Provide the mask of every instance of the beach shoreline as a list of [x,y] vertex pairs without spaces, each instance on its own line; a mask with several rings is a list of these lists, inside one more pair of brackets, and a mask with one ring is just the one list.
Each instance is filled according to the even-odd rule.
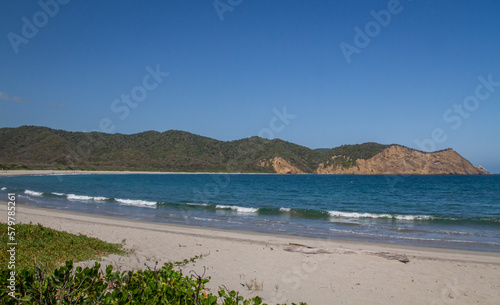
[[[340,208],[307,210],[307,207],[301,209],[284,203],[275,208],[271,202],[255,206],[251,204],[235,204],[240,198],[235,196],[232,201],[209,201],[213,196],[229,185],[229,181],[237,181],[247,174],[195,173],[112,171],[90,171],[16,170],[14,171],[0,171],[0,178],[15,179],[16,175],[34,179],[55,176],[61,183],[65,176],[71,179],[80,179],[80,174],[82,179],[114,179],[113,175],[136,177],[145,174],[142,178],[154,179],[174,179],[191,179],[191,175],[204,179],[209,179],[194,187],[180,188],[190,184],[191,180],[186,182],[162,196],[145,200],[150,194],[141,193],[143,187],[135,189],[135,193],[122,197],[121,191],[115,194],[87,192],[79,192],[79,187],[68,190],[58,190],[51,192],[44,192],[48,188],[16,189],[21,195],[18,200],[29,204],[31,198],[25,198],[32,196],[35,202],[39,196],[44,203],[33,206],[46,207],[98,215],[106,215],[162,223],[185,224],[197,227],[234,230],[242,232],[275,234],[289,236],[296,236],[352,242],[411,246],[427,248],[450,249],[500,253],[497,243],[490,242],[485,235],[462,227],[449,229],[445,227],[428,229],[422,226],[427,218],[433,218],[432,211],[409,213],[405,210],[376,212],[368,206],[366,214],[362,209],[346,210]],[[268,215],[279,216],[278,224],[274,223],[275,219],[270,220],[271,225],[267,227],[256,221],[247,223],[238,220],[227,222],[235,225],[228,225],[225,219],[215,217],[223,214],[241,216],[244,221],[246,215],[259,216],[250,219],[264,218]],[[326,217],[330,215],[328,231],[308,223],[290,222],[287,218],[301,217],[307,221],[309,217]],[[357,225],[357,218],[363,218],[388,220],[378,227],[370,228],[371,224],[360,226],[361,229],[349,227],[353,218],[353,225]],[[145,209],[138,210],[130,215],[114,207],[126,205],[144,207],[156,206],[158,213],[150,213]],[[75,200],[96,203],[90,208],[78,208],[74,205],[60,204],[60,200],[66,198],[69,203]],[[392,227],[386,223],[399,220],[401,220],[401,227]],[[258,179],[281,179],[283,178],[268,176],[252,177]],[[417,227],[409,227],[405,220],[415,220]],[[437,237],[430,234],[418,237],[419,232],[438,233]],[[403,235],[408,231],[414,234],[408,237]],[[213,214],[207,216],[202,214],[207,211]],[[476,240],[468,236],[479,236]],[[185,204],[185,198],[192,199]],[[270,212],[269,205],[275,209]],[[105,178],[98,175],[110,175]],[[177,216],[169,218],[168,214]],[[273,189],[279,189],[275,184]],[[158,215],[168,215],[162,218]],[[357,192],[357,188],[350,191]]]
[[[446,259],[453,260],[459,260],[465,257],[494,257],[495,261],[481,260],[476,261],[479,263],[495,263],[497,258],[500,266],[500,253],[489,251],[481,251],[447,248],[431,247],[411,245],[351,240],[301,236],[286,234],[260,232],[244,230],[215,228],[186,224],[175,224],[134,219],[126,217],[103,215],[78,211],[66,210],[54,208],[38,207],[24,203],[17,203],[17,207],[28,210],[37,214],[69,220],[76,220],[85,219],[91,223],[116,223],[117,226],[121,226],[137,228],[152,228],[152,230],[157,230],[189,235],[204,237],[208,236],[212,233],[217,234],[227,234],[227,236],[235,235],[237,240],[253,240],[255,236],[257,240],[266,239],[285,239],[294,240],[296,244],[298,240],[303,243],[320,241],[333,244],[337,246],[349,248],[371,249],[376,250],[386,249],[394,252],[403,251],[432,254],[433,253],[446,254],[451,255]],[[0,204],[7,206],[7,202],[0,200]],[[438,259],[430,254],[429,259]]]
[[[246,297],[261,296],[268,304],[305,301],[309,304],[355,303],[386,304],[468,304],[472,303],[493,304],[500,298],[500,255],[496,253],[394,245],[317,239],[292,236],[213,229],[192,226],[158,223],[34,207],[27,205],[18,205],[15,219],[19,223],[35,223],[76,234],[82,234],[115,243],[123,243],[125,248],[134,250],[129,256],[112,255],[103,259],[102,264],[110,264],[119,270],[143,269],[147,266],[153,267],[158,260],[160,265],[169,261],[177,261],[203,254],[201,259],[184,267],[185,275],[192,271],[212,277],[208,287],[215,291],[221,286],[240,291]],[[410,262],[404,263],[391,257],[406,257]],[[7,213],[6,202],[1,202],[1,213]]]
[[[102,175],[111,174],[140,174],[163,175],[181,174],[186,175],[193,174],[200,175],[198,174],[215,175],[282,175],[284,174],[272,173],[238,172],[174,172],[152,171],[114,171],[98,170],[94,171],[90,170],[0,170],[0,177],[23,176],[52,175],[76,175],[97,174]],[[322,176],[327,175],[356,176],[399,176],[447,176],[449,175],[437,174],[364,174],[331,174],[309,173],[299,173],[291,175],[318,175]],[[473,175],[464,175],[458,174],[454,176],[475,176]],[[500,175],[500,173],[491,173],[487,175]]]
[[0,177],[22,176],[55,175],[75,175],[98,174],[102,175],[111,174],[149,174],[153,175],[172,174],[204,174],[211,175],[209,174],[228,175],[272,175],[275,173],[241,173],[237,172],[233,173],[225,172],[182,172],[142,171],[106,171],[98,170],[94,171],[86,170],[0,170]]

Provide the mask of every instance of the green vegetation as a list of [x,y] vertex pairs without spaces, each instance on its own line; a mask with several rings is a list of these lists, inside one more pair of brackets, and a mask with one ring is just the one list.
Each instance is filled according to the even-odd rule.
[[335,168],[349,168],[356,165],[356,161],[350,158],[343,155],[338,155],[340,156],[335,156],[329,159],[325,160],[324,165],[327,166],[332,166]]
[[9,277],[8,270],[0,270],[0,282],[1,288],[0,303],[5,304],[123,304],[167,304],[198,305],[214,305],[218,304],[231,305],[255,305],[264,304],[259,296],[246,300],[236,292],[222,289],[215,295],[206,292],[205,285],[209,280],[200,275],[186,276],[179,271],[174,270],[176,264],[168,263],[159,269],[150,269],[137,271],[113,272],[113,266],[108,266],[105,272],[100,271],[100,264],[96,263],[93,267],[84,269],[80,267],[74,268],[72,262],[67,262],[65,266],[59,268],[52,272],[48,272],[40,268],[30,271],[24,270],[18,274],[15,280],[15,293],[9,294]]
[[367,143],[352,145],[344,145],[328,150],[326,153],[332,156],[336,156],[340,155],[344,156],[353,160],[362,159],[369,159],[374,156],[386,149],[392,145],[384,145],[372,142]]
[[[15,238],[19,241],[16,247],[16,268],[32,270],[34,266],[33,262],[36,258],[36,262],[52,270],[63,265],[66,261],[71,260],[82,261],[94,259],[110,254],[123,254],[122,245],[116,244],[110,244],[95,238],[91,238],[84,235],[76,235],[48,228],[41,225],[25,224],[16,224],[14,227],[16,233]],[[8,248],[8,229],[6,223],[0,223],[0,249],[1,253],[7,253]],[[0,266],[7,266],[9,257],[6,255],[0,255]]]
[[[246,300],[236,292],[225,289],[219,290],[216,295],[207,292],[205,286],[209,281],[207,277],[194,273],[188,276],[175,269],[199,258],[186,259],[182,262],[168,263],[158,268],[135,271],[113,272],[113,267],[108,265],[104,272],[98,262],[92,267],[74,267],[72,261],[89,260],[110,253],[123,253],[120,245],[108,243],[81,235],[75,235],[32,224],[16,224],[15,228],[17,244],[16,249],[16,269],[8,269],[7,255],[0,256],[0,304],[157,304],[212,305],[220,304],[229,305],[255,305],[264,304],[259,296]],[[3,234],[1,238],[2,242],[0,252],[7,253],[5,247],[7,243],[7,225],[1,222],[0,229]],[[65,265],[60,263],[66,259]]]
[[0,128],[0,164],[2,169],[56,169],[79,170],[120,170],[143,171],[200,172],[237,172],[270,173],[275,172],[271,165],[261,166],[261,161],[280,156],[304,172],[313,173],[320,163],[327,161],[333,156],[344,156],[345,160],[334,161],[340,166],[353,166],[359,158],[368,159],[390,146],[373,143],[368,143],[357,145],[345,145],[331,149],[311,149],[278,139],[270,140],[258,137],[252,137],[234,141],[225,142],[181,131],[172,130],[161,133],[152,131],[129,135],[92,132],[73,132],[33,126],[24,126],[16,128]]

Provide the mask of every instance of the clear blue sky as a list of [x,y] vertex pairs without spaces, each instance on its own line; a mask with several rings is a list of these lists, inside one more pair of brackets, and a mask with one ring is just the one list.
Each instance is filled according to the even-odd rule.
[[[213,1],[66,1],[45,0],[47,13],[38,1],[19,1],[3,1],[0,7],[0,127],[36,125],[73,131],[101,130],[129,134],[149,130],[183,130],[221,140],[233,140],[255,135],[272,136],[312,148],[327,147],[371,141],[387,144],[396,143],[415,148],[440,149],[451,147],[476,165],[481,164],[491,171],[500,172],[500,82],[500,1],[386,1],[271,1],[227,0]],[[282,112],[284,107],[290,116],[285,126],[273,109]],[[146,67],[162,72],[154,79]],[[133,94],[129,104],[121,96]],[[428,139],[424,148],[415,142]],[[350,51],[347,62],[342,49]],[[482,85],[479,76],[491,85]]]

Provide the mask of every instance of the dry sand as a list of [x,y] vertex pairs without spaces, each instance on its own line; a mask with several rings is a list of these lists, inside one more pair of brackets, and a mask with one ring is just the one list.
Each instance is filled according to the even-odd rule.
[[[32,222],[73,233],[80,233],[114,243],[124,242],[126,248],[135,250],[132,254],[125,256],[112,255],[102,260],[103,264],[111,264],[120,270],[144,268],[146,264],[152,268],[157,260],[161,264],[170,261],[177,261],[203,254],[202,258],[184,268],[186,274],[192,270],[211,277],[208,287],[215,293],[219,286],[225,285],[229,289],[237,290],[246,297],[260,296],[269,304],[304,301],[311,305],[322,304],[500,304],[500,253],[473,252],[423,248],[416,248],[379,244],[357,243],[210,229],[195,227],[152,223],[48,209],[43,209],[22,205],[17,208],[16,221],[24,223]],[[410,261],[405,263],[390,258],[395,254],[399,254],[395,258],[403,259],[407,257]],[[2,202],[0,210],[6,214],[6,203]],[[311,248],[297,245],[291,243],[306,245]]]

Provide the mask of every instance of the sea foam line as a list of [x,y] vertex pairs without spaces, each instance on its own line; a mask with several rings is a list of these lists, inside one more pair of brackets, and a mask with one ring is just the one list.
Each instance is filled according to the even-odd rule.
[[256,208],[242,207],[238,206],[220,205],[216,205],[216,209],[230,209],[237,212],[238,213],[255,213],[260,209]]
[[[97,196],[91,196],[81,195],[69,194],[65,196],[69,200],[80,201],[92,201],[90,200],[97,201],[106,201],[111,199],[107,197]],[[62,193],[51,193],[58,196],[64,196],[66,195]]]
[[157,202],[148,201],[142,200],[124,199],[115,198],[115,201],[122,204],[127,205],[134,206],[153,207],[157,206]]
[[93,197],[93,200],[96,201],[106,201],[110,199],[106,197],[95,196],[97,197]]
[[67,197],[68,200],[72,200],[87,201],[93,200],[93,197],[84,195],[82,195],[68,194]]
[[24,193],[28,195],[33,196],[39,197],[43,196],[43,193],[42,192],[38,192],[29,190],[25,190]]
[[380,214],[368,213],[348,212],[334,211],[330,211],[328,212],[331,217],[354,218],[375,218],[373,219],[381,218],[385,218],[403,220],[421,220],[430,219],[431,217],[432,216],[424,215],[402,215]]
[[205,206],[205,207],[209,205],[205,203],[185,203],[185,205],[192,206]]
[[3,190],[7,190],[7,188],[6,187],[2,187],[0,190],[5,191]]

